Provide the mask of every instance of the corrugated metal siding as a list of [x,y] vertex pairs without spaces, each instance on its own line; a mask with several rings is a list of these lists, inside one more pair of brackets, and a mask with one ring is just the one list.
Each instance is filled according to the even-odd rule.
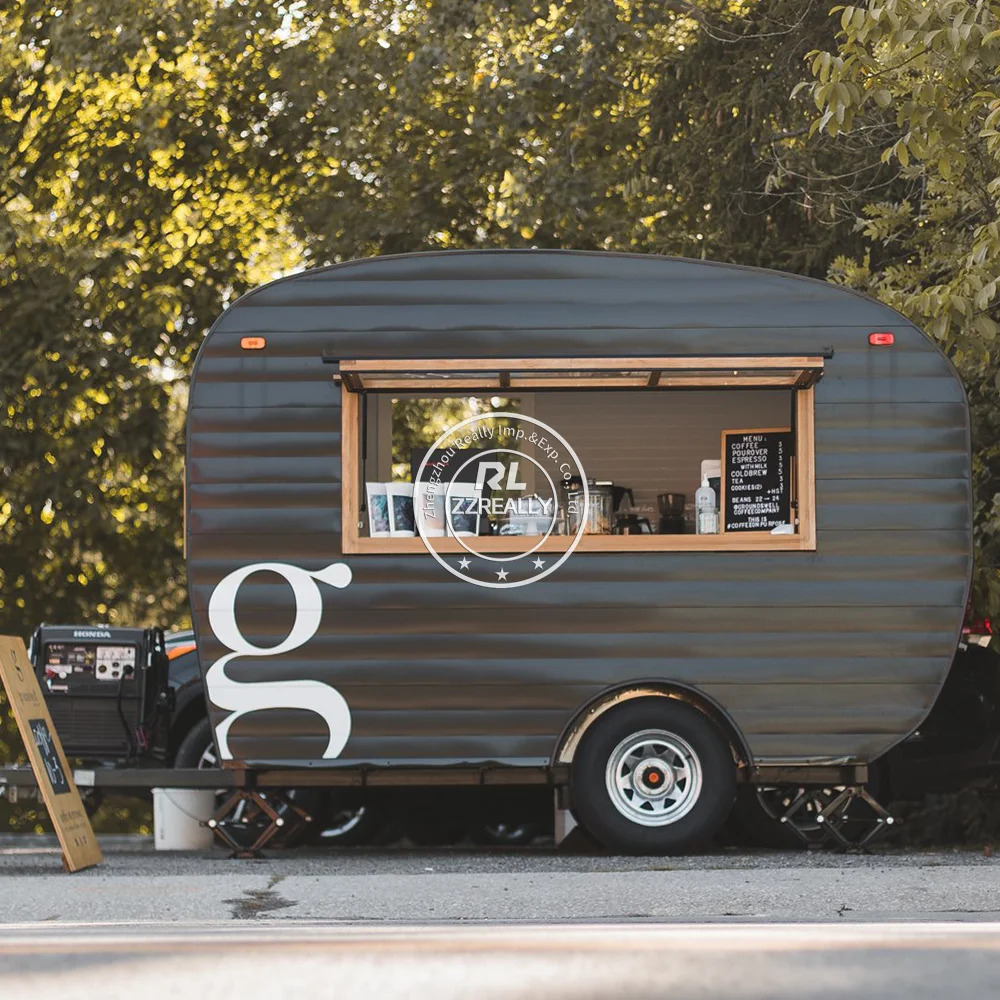
[[[354,730],[341,759],[405,762],[548,758],[562,728],[582,705],[608,687],[639,680],[670,679],[697,687],[726,708],[757,757],[875,756],[914,728],[928,711],[950,664],[963,613],[971,561],[969,442],[965,394],[952,368],[926,337],[889,309],[830,285],[766,272],[661,258],[532,251],[429,255],[363,261],[282,280],[245,297],[219,320],[198,357],[189,412],[188,554],[192,604],[204,665],[226,652],[210,633],[206,611],[210,593],[228,572],[250,563],[276,560],[316,570],[340,558],[340,396],[320,358],[325,350],[348,357],[644,354],[835,353],[816,391],[818,551],[777,553],[576,554],[553,577],[517,591],[487,591],[452,579],[427,556],[348,556],[355,580],[344,591],[325,590],[323,624],[313,641],[286,656],[236,660],[227,671],[241,681],[312,677],[337,687],[351,706]],[[239,718],[229,737],[236,757],[258,762],[317,759],[325,742],[325,725],[312,713],[273,709]],[[237,613],[246,636],[263,645],[283,639],[293,616],[290,589],[261,573],[242,586]],[[895,348],[870,350],[866,334],[876,328],[896,332]],[[241,335],[265,334],[268,350],[250,355],[238,349]]]

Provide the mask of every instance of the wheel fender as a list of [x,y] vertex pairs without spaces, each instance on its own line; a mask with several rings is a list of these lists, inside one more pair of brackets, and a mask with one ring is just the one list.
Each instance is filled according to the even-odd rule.
[[570,764],[583,737],[594,722],[610,709],[625,702],[639,698],[668,698],[685,702],[700,711],[718,725],[729,742],[741,774],[747,772],[753,759],[741,732],[726,712],[715,702],[701,693],[681,685],[654,683],[643,683],[603,693],[582,709],[577,714],[560,736],[553,759],[553,764]]

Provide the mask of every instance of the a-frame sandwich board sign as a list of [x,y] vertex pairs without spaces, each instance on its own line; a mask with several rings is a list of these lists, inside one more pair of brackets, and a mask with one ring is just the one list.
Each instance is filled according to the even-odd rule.
[[54,726],[38,681],[29,661],[23,642],[20,638],[0,635],[0,683],[6,692],[49,816],[61,845],[64,867],[71,872],[99,864],[103,857]]

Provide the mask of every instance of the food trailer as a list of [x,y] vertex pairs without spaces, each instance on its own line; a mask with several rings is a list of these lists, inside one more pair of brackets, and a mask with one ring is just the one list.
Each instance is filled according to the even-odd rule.
[[864,768],[918,728],[936,701],[959,643],[972,566],[969,410],[959,375],[931,340],[897,312],[849,289],[787,274],[700,261],[615,253],[527,250],[427,253],[357,260],[283,278],[242,296],[213,326],[194,365],[189,402],[185,538],[192,611],[219,757],[227,767],[310,769],[329,784],[549,784],[591,834],[615,850],[670,852],[701,844],[726,820],[738,783],[864,783]]

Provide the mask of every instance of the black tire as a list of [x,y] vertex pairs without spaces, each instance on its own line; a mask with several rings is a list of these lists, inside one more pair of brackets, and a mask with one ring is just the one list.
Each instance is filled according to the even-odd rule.
[[504,788],[488,787],[479,789],[479,798],[473,798],[470,789],[469,818],[469,840],[478,845],[505,848],[527,846],[540,837],[550,836],[553,831],[553,809],[552,792],[550,788],[529,786]]
[[[174,768],[195,768],[216,766],[213,734],[210,721],[206,718],[196,723],[183,738],[175,755]],[[228,819],[227,831],[243,846],[250,847],[269,823],[268,817],[252,805],[247,813],[240,803]],[[269,847],[290,847],[306,838],[310,831],[311,824],[300,822],[284,802],[279,802],[275,807],[278,814],[289,813],[285,827],[267,842]],[[297,806],[313,817],[322,805],[322,792],[317,789],[288,789],[284,793]],[[229,793],[220,791],[216,803],[220,806]],[[268,798],[265,791],[263,797]]]
[[536,824],[529,822],[499,822],[483,822],[475,824],[470,828],[469,835],[472,842],[480,846],[513,847],[528,846],[539,836],[539,829]]
[[312,845],[331,847],[349,847],[380,844],[387,833],[389,824],[384,808],[381,803],[362,793],[351,791],[334,790],[327,798],[323,807],[319,810],[309,835],[309,841]]
[[[573,810],[580,824],[606,848],[622,853],[655,855],[682,853],[706,845],[722,828],[732,807],[736,785],[736,768],[729,744],[715,724],[695,708],[671,698],[649,698],[625,703],[604,713],[587,731],[575,756],[571,769],[570,788]],[[628,753],[630,747],[649,749],[646,757]],[[618,765],[612,768],[612,761],[620,757]],[[654,781],[666,783],[654,789]]]
[[174,768],[199,768],[206,749],[213,746],[213,734],[209,720],[205,718],[196,723],[187,733],[182,740],[175,755]]
[[[779,811],[785,799],[785,790],[776,787],[759,789],[754,786],[741,786],[738,791],[731,817],[731,823],[735,838],[741,842],[747,842],[752,846],[780,850],[805,850],[809,845],[789,827],[775,819],[760,800],[761,794],[768,798],[772,809]],[[822,838],[817,830],[816,843],[821,842]],[[811,807],[808,812],[815,813],[815,807]]]

